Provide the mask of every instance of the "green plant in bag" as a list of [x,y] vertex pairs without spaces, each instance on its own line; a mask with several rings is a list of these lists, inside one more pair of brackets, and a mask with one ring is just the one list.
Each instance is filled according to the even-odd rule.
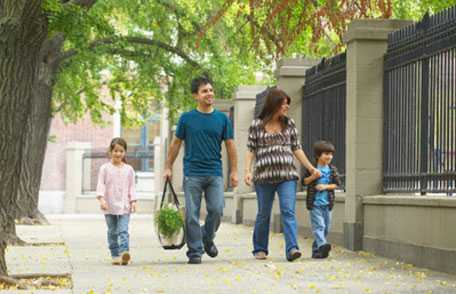
[[169,205],[168,207],[164,207],[157,211],[155,217],[155,221],[158,227],[158,230],[160,234],[167,238],[170,238],[176,234],[184,226],[184,221],[182,213],[173,206]]

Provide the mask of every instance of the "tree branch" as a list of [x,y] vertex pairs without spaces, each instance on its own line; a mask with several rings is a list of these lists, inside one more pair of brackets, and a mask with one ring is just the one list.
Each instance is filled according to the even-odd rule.
[[[111,45],[116,43],[120,41],[124,41],[128,43],[135,44],[151,46],[157,47],[172,53],[180,57],[192,66],[198,68],[202,66],[199,63],[195,61],[189,56],[179,48],[170,45],[160,41],[151,39],[144,37],[122,37],[118,38],[106,38],[97,40],[91,43],[89,46],[90,49],[94,49],[101,46],[106,45]],[[72,49],[62,53],[59,58],[60,62],[68,59],[78,54],[78,50]]]
[[72,5],[76,5],[89,9],[95,4],[97,0],[63,0],[62,2],[65,6]]

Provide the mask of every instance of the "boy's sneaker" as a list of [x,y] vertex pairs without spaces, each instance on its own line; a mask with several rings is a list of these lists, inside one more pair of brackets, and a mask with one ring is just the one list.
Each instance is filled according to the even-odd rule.
[[115,256],[117,257],[112,257],[112,265],[119,265],[121,264],[121,260],[119,256]]
[[300,251],[295,248],[291,249],[287,256],[287,260],[291,262],[301,257],[301,255],[302,255]]
[[318,252],[321,256],[321,258],[327,258],[329,255],[329,253],[331,249],[331,245],[329,244],[325,244],[323,245],[318,248]]
[[131,257],[129,253],[130,252],[123,252],[121,255],[121,264],[124,265],[128,265],[129,261],[130,261]]

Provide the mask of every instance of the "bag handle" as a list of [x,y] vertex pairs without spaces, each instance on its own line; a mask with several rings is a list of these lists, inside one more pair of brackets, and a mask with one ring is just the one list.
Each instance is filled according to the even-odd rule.
[[176,193],[174,189],[171,181],[167,178],[165,183],[163,192],[161,200],[160,208],[162,208],[164,204],[164,200],[166,195],[168,184],[169,186],[171,191],[172,197],[174,201],[174,205],[175,203],[178,209],[180,205],[180,204]]

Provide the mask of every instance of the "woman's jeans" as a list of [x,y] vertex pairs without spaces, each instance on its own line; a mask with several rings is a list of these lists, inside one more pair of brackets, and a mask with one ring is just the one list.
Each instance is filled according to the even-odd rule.
[[108,243],[112,258],[113,257],[119,257],[121,253],[129,251],[129,237],[128,228],[129,224],[130,216],[129,214],[118,215],[106,214],[105,218],[108,229],[107,236]]
[[262,251],[268,254],[268,248],[270,221],[271,212],[276,191],[278,194],[281,214],[282,224],[284,232],[286,247],[286,257],[292,248],[299,249],[297,242],[297,225],[295,212],[296,194],[296,180],[291,181],[285,181],[274,184],[256,184],[255,187],[257,196],[258,208],[258,212],[256,218],[253,237],[254,254],[258,252]]

